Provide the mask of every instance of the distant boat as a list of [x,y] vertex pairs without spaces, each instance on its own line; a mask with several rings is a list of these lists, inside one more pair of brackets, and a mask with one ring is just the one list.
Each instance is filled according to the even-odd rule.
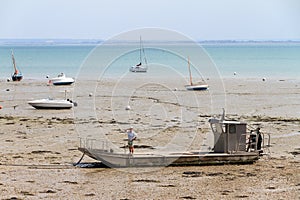
[[49,82],[50,83],[52,83],[54,85],[70,85],[76,81],[74,79],[70,77],[66,77],[64,73],[62,73],[60,74],[56,77],[51,79]]
[[[129,71],[132,72],[147,72],[148,67],[147,66],[147,62],[144,50],[142,43],[142,40],[140,36],[140,61],[139,63],[135,65],[130,67]],[[142,52],[143,54],[143,55],[145,63],[143,63],[142,58]]]
[[204,81],[203,79],[202,82],[194,83],[192,81],[192,76],[190,66],[190,62],[188,57],[188,65],[190,80],[190,85],[187,85],[185,86],[187,90],[207,90],[209,87]]
[[68,100],[62,99],[53,99],[50,98],[46,99],[42,99],[30,101],[27,103],[37,109],[69,109],[73,107],[73,105],[75,105],[73,101],[66,99]]
[[23,77],[22,73],[20,72],[19,71],[16,66],[16,64],[14,56],[13,51],[11,51],[12,53],[12,60],[14,69],[14,73],[12,75],[12,80],[15,81],[21,81]]

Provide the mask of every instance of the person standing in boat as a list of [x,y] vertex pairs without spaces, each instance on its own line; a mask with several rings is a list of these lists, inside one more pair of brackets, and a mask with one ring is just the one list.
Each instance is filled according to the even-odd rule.
[[132,126],[127,130],[128,140],[128,145],[129,151],[132,155],[134,152],[134,148],[133,141],[137,138],[137,134],[133,131],[133,127]]
[[262,143],[262,136],[260,130],[260,128],[258,128],[256,129],[257,137],[258,137],[257,140],[257,150],[261,151],[262,145],[261,147]]

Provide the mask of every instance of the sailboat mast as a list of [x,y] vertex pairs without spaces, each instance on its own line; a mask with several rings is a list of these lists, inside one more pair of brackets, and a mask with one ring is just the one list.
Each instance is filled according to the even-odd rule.
[[188,56],[188,66],[190,78],[190,83],[191,87],[193,85],[192,81],[192,78],[190,66],[190,61]]
[[14,56],[13,51],[11,51],[12,53],[12,59],[13,65],[15,72],[17,71],[16,64]]
[[140,63],[142,63],[142,44],[141,35],[140,38]]

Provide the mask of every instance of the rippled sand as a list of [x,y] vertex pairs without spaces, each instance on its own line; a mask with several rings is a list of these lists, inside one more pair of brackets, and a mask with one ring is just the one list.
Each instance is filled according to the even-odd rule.
[[[0,193],[2,199],[16,198],[22,199],[168,199],[299,199],[300,189],[300,80],[271,80],[263,81],[259,79],[224,79],[224,90],[213,80],[207,80],[211,87],[209,91],[194,93],[185,90],[182,83],[173,80],[155,81],[146,81],[136,78],[119,83],[113,80],[103,80],[99,82],[88,82],[66,87],[52,87],[41,81],[27,80],[17,83],[0,81],[0,105],[4,108],[0,109],[0,147],[1,151],[0,164]],[[260,125],[262,132],[271,134],[271,147],[265,152],[270,153],[252,165],[198,166],[186,167],[171,167],[146,169],[79,168],[72,165],[78,161],[82,155],[77,149],[80,144],[80,138],[90,137],[96,139],[105,137],[123,152],[126,136],[124,132],[129,125],[133,125],[140,139],[134,143],[139,146],[158,148],[167,145],[177,135],[183,133],[190,137],[182,140],[189,149],[199,149],[210,132],[208,120],[212,115],[220,114],[222,106],[226,108],[227,118],[246,121],[252,129]],[[78,102],[78,107],[68,110],[37,110],[26,104],[29,100],[48,97],[64,98],[66,89],[68,97]],[[92,159],[85,157],[82,162],[95,162]],[[149,149],[137,148],[136,151],[144,151]],[[128,105],[132,107],[130,111],[124,109]]]

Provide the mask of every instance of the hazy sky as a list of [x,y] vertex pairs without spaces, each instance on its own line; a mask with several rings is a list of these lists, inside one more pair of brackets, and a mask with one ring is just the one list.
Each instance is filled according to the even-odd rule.
[[244,39],[260,40],[271,39],[300,39],[300,0],[0,0],[0,38],[45,38],[60,39],[64,38],[77,39],[107,39],[122,32],[143,27],[154,27],[170,29],[180,32],[196,40],[211,40]]

